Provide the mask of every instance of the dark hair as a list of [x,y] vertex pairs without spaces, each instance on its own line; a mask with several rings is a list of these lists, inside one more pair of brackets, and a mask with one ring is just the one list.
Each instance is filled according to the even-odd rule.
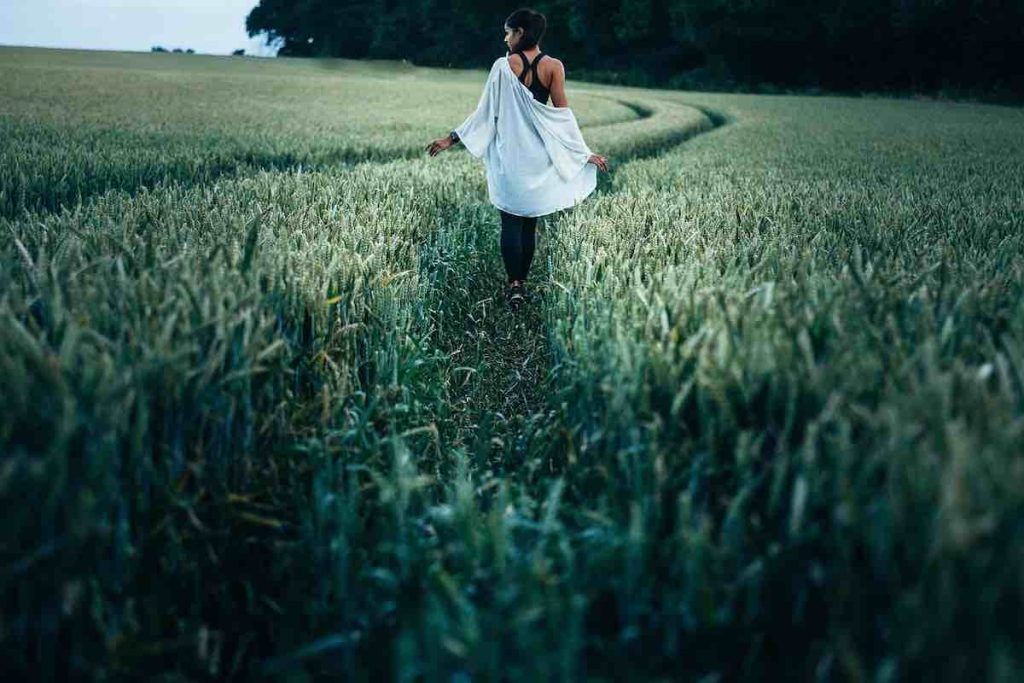
[[504,23],[507,27],[513,29],[522,28],[524,32],[522,40],[518,46],[518,50],[527,50],[537,45],[546,31],[546,19],[544,15],[529,8],[520,8],[510,14]]

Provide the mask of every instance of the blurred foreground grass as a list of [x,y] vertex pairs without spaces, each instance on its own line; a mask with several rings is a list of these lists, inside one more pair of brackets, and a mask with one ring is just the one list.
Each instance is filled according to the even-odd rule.
[[[479,165],[460,149],[430,160],[421,149],[475,107],[483,75],[400,66],[4,50],[3,169],[0,262],[0,499],[7,514],[0,536],[0,644],[5,668],[22,676],[225,678],[305,672],[354,678],[588,678],[1017,679],[1021,673],[1024,494],[1023,113],[1016,109],[898,101],[696,94],[585,86],[569,94],[591,148],[612,158],[613,172],[581,207],[543,219],[534,271],[535,307],[519,318],[503,309],[497,221]],[[238,159],[264,153],[287,164],[248,163]]]

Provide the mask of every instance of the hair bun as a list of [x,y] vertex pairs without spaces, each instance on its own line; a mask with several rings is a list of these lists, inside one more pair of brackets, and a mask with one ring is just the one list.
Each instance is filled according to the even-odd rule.
[[522,39],[517,47],[518,50],[530,49],[538,44],[546,31],[546,18],[543,14],[532,9],[524,7],[513,11],[505,21],[505,25],[512,29],[522,29],[524,33]]

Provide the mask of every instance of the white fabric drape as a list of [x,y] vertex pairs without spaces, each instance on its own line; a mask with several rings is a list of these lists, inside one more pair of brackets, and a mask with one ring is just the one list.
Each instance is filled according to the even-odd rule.
[[498,208],[515,215],[532,217],[541,216],[574,206],[587,197],[596,187],[597,166],[586,163],[592,152],[585,142],[574,114],[569,107],[560,108],[541,103],[535,99],[527,86],[518,80],[506,57],[499,57],[492,66],[476,110],[455,130],[470,154],[483,160],[486,167],[489,199]]

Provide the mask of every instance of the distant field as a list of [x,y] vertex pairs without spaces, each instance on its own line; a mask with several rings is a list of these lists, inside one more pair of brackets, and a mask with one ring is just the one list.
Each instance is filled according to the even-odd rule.
[[[0,82],[0,214],[10,216],[23,209],[52,209],[114,189],[132,190],[166,181],[209,182],[225,172],[305,166],[322,167],[366,160],[383,160],[420,155],[424,130],[438,137],[472,110],[483,86],[462,72],[430,78],[437,70],[375,66],[337,60],[277,60],[158,55],[0,48],[3,76]],[[634,119],[635,112],[613,99],[580,94],[581,122],[593,125]]]
[[545,217],[530,281],[537,298],[516,316],[504,308],[497,210],[488,203],[483,167],[460,148],[430,159],[423,149],[473,111],[486,74],[381,63],[0,49],[0,499],[6,522],[0,529],[0,662],[17,677],[243,678],[290,673],[351,678],[608,679],[1019,680],[1024,669],[1024,223],[1024,109],[875,99],[724,95],[596,86],[569,81],[568,97],[591,147],[612,162],[595,195],[573,210]]

